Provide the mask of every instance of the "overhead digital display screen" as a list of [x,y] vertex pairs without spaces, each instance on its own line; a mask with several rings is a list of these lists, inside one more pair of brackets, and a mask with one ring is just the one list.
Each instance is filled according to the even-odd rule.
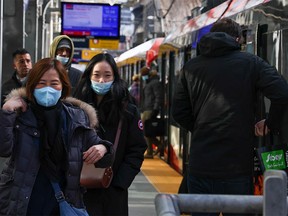
[[109,4],[83,3],[65,2],[61,2],[62,11],[61,15],[62,21],[61,29],[61,33],[73,37],[80,37],[103,38],[118,39],[120,36],[120,5],[116,5],[110,6]]

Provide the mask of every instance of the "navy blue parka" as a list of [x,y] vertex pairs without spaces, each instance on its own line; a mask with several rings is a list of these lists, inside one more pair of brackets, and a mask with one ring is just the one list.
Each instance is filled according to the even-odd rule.
[[[9,158],[0,176],[0,215],[26,215],[28,205],[35,181],[40,168],[39,155],[39,150],[40,134],[36,118],[28,103],[28,108],[26,112],[19,113],[0,110],[0,156]],[[65,176],[65,180],[66,184],[63,190],[67,201],[71,204],[79,208],[83,208],[82,194],[83,190],[80,186],[79,182],[83,159],[82,153],[95,144],[104,144],[109,152],[98,162],[98,166],[107,166],[111,164],[111,143],[100,139],[93,128],[97,123],[97,117],[94,108],[83,102],[73,98],[68,98],[63,101],[63,108],[62,115],[66,120],[67,126],[62,133],[67,135],[65,144],[67,151],[67,160],[68,164]],[[11,94],[20,95],[25,97],[25,88],[11,91]]]

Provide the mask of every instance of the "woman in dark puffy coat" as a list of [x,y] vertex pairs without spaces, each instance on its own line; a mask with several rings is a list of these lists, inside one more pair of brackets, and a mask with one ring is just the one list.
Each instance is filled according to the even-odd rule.
[[144,153],[147,147],[143,133],[143,127],[138,110],[129,93],[127,85],[119,76],[116,63],[111,55],[106,53],[101,53],[94,56],[89,62],[77,88],[75,97],[80,99],[94,106],[97,111],[99,118],[99,125],[97,133],[101,138],[114,143],[115,138],[120,118],[124,118],[120,137],[118,147],[115,153],[115,160],[113,164],[114,177],[109,188],[105,189],[88,189],[84,196],[84,202],[90,216],[110,215],[128,215],[128,189],[135,177],[139,173],[144,157]]
[[83,161],[91,164],[97,162],[98,166],[106,166],[111,164],[111,143],[100,139],[93,128],[98,123],[94,108],[74,98],[66,98],[70,91],[69,79],[66,70],[58,60],[47,58],[37,62],[31,71],[25,88],[14,90],[8,95],[7,100],[0,111],[0,157],[9,157],[0,177],[0,215],[59,215],[59,207],[50,181],[58,182],[68,202],[78,208],[84,208],[82,193],[83,189],[79,184],[80,174]]

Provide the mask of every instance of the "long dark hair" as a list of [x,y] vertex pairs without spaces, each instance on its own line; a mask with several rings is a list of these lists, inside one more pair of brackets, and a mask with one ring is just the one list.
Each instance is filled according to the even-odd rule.
[[108,101],[111,103],[109,107],[110,111],[108,116],[103,117],[102,113],[108,110],[102,110],[101,105],[99,108],[100,110],[97,109],[98,113],[100,120],[104,121],[108,124],[118,124],[117,119],[122,115],[124,111],[124,107],[125,101],[132,102],[133,101],[128,90],[128,84],[123,80],[121,78],[119,74],[117,65],[114,59],[110,54],[106,53],[101,53],[94,56],[88,63],[80,81],[77,87],[73,96],[83,101],[92,105],[97,108],[97,100],[96,93],[92,90],[91,85],[91,74],[95,65],[100,62],[106,61],[111,67],[114,75],[114,81],[110,91],[103,97],[101,104]]

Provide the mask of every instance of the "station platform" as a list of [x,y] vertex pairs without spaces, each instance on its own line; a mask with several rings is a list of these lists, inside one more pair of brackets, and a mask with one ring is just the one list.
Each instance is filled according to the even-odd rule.
[[155,155],[154,159],[145,159],[141,168],[141,172],[137,175],[129,189],[129,216],[156,216],[155,204],[154,203],[155,196],[159,193],[169,193],[174,194],[178,193],[178,190],[182,179],[182,175],[181,175],[172,168],[164,161]]

